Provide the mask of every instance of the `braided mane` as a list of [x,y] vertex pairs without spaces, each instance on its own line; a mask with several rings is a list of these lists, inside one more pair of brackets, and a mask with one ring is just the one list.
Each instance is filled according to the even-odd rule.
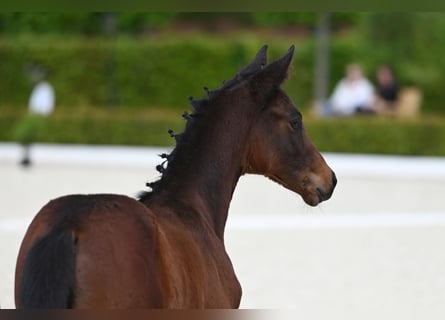
[[241,86],[254,75],[263,69],[267,63],[266,50],[267,52],[267,45],[264,45],[258,52],[253,61],[237,73],[232,79],[224,81],[221,87],[215,90],[211,90],[207,87],[203,87],[207,94],[207,97],[200,99],[196,99],[191,96],[189,98],[193,111],[192,113],[185,112],[181,115],[186,121],[186,125],[184,131],[179,134],[175,134],[172,129],[167,130],[171,137],[174,137],[176,141],[176,145],[170,154],[161,154],[160,157],[165,160],[160,164],[156,166],[157,171],[162,175],[157,181],[146,183],[146,186],[150,188],[150,191],[143,191],[138,194],[137,198],[141,201],[147,200],[163,183],[165,176],[167,176],[169,167],[168,164],[173,162],[179,150],[183,150],[184,141],[184,137],[194,130],[196,122],[201,120],[205,115],[209,105],[214,103],[222,93],[229,92]]

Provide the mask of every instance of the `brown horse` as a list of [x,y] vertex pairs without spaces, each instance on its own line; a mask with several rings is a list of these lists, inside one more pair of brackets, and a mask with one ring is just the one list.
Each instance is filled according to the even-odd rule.
[[286,79],[294,50],[293,45],[285,55],[269,64],[265,61],[267,46],[264,46],[249,65],[215,91],[208,91],[208,97],[201,100],[190,99],[195,112],[183,115],[188,121],[183,134],[176,135],[176,146],[170,155],[162,155],[169,164],[157,166],[162,175],[159,180],[149,184],[151,191],[141,194],[138,200],[121,195],[68,195],[51,201],[40,210],[27,231],[19,252],[16,270],[15,295],[17,308],[238,308],[241,297],[241,288],[224,246],[224,230],[231,198],[240,176],[247,173],[262,174],[300,195],[311,207],[330,198],[336,184],[335,174],[327,165],[304,131],[301,114],[280,86]]

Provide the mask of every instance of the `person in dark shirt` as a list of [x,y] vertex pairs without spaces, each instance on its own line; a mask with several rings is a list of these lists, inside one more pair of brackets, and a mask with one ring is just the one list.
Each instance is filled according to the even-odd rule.
[[392,70],[388,65],[382,65],[377,68],[376,74],[376,103],[375,108],[378,113],[383,113],[386,111],[394,111],[396,107],[396,103],[398,98],[399,88]]

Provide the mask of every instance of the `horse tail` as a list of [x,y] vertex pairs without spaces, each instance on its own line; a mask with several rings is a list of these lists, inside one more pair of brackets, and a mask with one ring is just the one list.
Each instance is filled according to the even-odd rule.
[[76,249],[76,242],[73,232],[69,230],[53,230],[41,238],[32,246],[27,254],[25,259],[19,293],[20,308],[72,308],[74,301],[74,281]]

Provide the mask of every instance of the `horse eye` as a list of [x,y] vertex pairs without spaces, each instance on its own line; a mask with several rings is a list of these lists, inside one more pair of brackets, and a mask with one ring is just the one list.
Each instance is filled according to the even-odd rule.
[[291,120],[290,119],[290,124],[292,128],[296,130],[300,128],[300,119],[296,118]]

